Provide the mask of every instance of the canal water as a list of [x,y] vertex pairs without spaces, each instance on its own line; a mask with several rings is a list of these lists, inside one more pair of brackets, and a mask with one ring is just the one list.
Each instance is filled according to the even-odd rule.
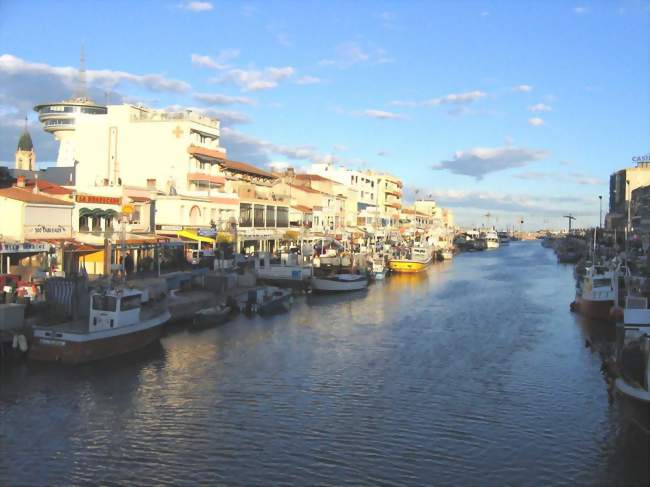
[[179,325],[167,331],[161,343],[137,355],[81,367],[29,364],[4,369],[0,394],[0,485],[77,485],[81,484],[210,485],[587,485],[648,483],[648,438],[625,419],[618,401],[610,399],[595,344],[606,346],[614,340],[613,326],[583,321],[568,311],[573,294],[572,267],[558,265],[552,252],[533,242],[515,242],[498,250],[458,255],[453,262],[438,263],[423,275],[396,275],[359,295],[298,297],[291,313],[270,318],[238,318],[218,328],[192,334]]

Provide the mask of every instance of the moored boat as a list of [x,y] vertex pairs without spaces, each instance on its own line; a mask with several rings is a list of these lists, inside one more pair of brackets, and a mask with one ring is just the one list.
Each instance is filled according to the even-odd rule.
[[362,290],[368,287],[368,278],[362,275],[354,274],[341,273],[330,276],[314,276],[311,280],[311,287],[314,292],[332,293],[343,292],[349,292]]
[[231,305],[224,304],[220,304],[215,306],[199,310],[195,314],[192,323],[192,328],[196,329],[200,329],[218,325],[226,322],[234,311]]
[[422,246],[414,246],[410,251],[410,255],[406,254],[405,258],[396,258],[389,260],[389,267],[391,271],[402,273],[415,273],[425,271],[431,264],[433,259],[431,251],[427,248]]
[[650,311],[647,294],[650,287],[649,279],[636,277],[628,277],[626,284],[627,295],[625,299],[623,314],[623,322],[617,326],[617,345],[616,360],[619,376],[615,382],[616,390],[622,395],[645,408],[645,418],[649,418],[647,414],[650,409]]
[[614,304],[617,297],[617,292],[615,286],[615,272],[603,265],[590,265],[585,268],[584,276],[577,282],[576,289],[576,297],[574,307],[576,311],[585,316],[594,319],[606,321],[610,321],[612,316],[610,312]]
[[146,303],[143,307],[143,292],[137,289],[125,288],[111,288],[90,294],[90,314],[87,321],[75,321],[49,327],[34,327],[33,338],[28,357],[33,360],[48,361],[56,361],[64,363],[83,363],[107,358],[140,349],[159,339],[162,326],[172,317],[164,305]]
[[293,303],[292,290],[269,287],[262,296],[262,300],[257,305],[257,310],[260,315],[269,315],[289,311]]

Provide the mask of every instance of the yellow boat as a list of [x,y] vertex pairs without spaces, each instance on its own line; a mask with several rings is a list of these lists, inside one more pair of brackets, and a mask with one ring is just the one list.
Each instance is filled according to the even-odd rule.
[[391,259],[388,264],[391,271],[402,273],[415,273],[425,271],[431,264],[433,259],[431,252],[424,248],[420,247],[414,247],[411,251],[411,259]]

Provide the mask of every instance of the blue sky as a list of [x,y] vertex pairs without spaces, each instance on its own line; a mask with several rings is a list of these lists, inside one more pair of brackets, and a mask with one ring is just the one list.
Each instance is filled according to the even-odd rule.
[[650,151],[650,2],[637,0],[596,2],[553,1],[363,2],[248,2],[124,1],[62,2],[1,0],[0,11],[0,160],[11,161],[26,111],[40,163],[56,159],[54,140],[39,129],[30,106],[71,96],[82,42],[85,47],[91,95],[102,102],[108,90],[113,101],[140,102],[153,107],[193,107],[222,118],[223,143],[232,158],[265,166],[272,163],[306,167],[313,161],[331,160],[356,167],[385,170],[402,177],[411,194],[430,195],[455,210],[462,224],[482,223],[489,211],[502,227],[524,218],[528,227],[564,226],[563,214],[570,211],[578,216],[577,225],[587,226],[598,222],[598,193],[608,198],[608,175],[615,170],[632,164],[631,157]]

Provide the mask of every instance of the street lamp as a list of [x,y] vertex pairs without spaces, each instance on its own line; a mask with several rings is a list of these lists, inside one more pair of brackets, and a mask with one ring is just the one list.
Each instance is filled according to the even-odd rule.
[[599,214],[599,228],[602,228],[602,195],[598,195],[600,207]]

